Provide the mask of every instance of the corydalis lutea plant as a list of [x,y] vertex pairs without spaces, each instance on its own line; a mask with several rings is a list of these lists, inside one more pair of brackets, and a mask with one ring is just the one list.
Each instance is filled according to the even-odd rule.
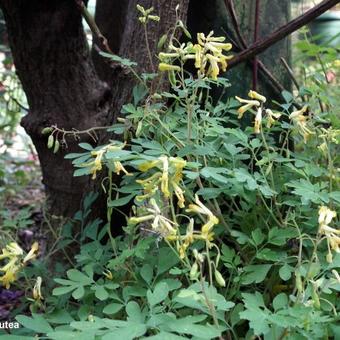
[[[79,258],[78,270],[86,273],[85,278],[72,270],[55,293],[71,292],[74,298],[87,300],[92,296],[91,305],[114,320],[131,318],[131,311],[142,307],[146,315],[140,335],[164,335],[163,331],[182,336],[196,327],[188,325],[187,315],[208,317],[198,325],[208,327],[214,324],[219,336],[240,337],[252,336],[274,338],[322,338],[328,335],[336,336],[336,324],[340,306],[336,299],[339,289],[338,221],[335,212],[340,204],[338,175],[339,163],[336,150],[339,137],[338,128],[327,128],[315,109],[312,116],[308,111],[309,103],[301,102],[302,110],[289,102],[273,107],[270,99],[254,91],[249,91],[248,98],[231,98],[225,103],[211,99],[212,86],[229,86],[228,81],[220,76],[227,66],[229,46],[225,38],[199,34],[196,42],[181,44],[171,35],[167,48],[159,54],[159,71],[169,74],[169,92],[153,87],[148,96],[144,96],[140,86],[135,89],[133,102],[125,105],[119,123],[110,128],[125,141],[111,141],[108,145],[95,147],[81,143],[84,153],[67,155],[77,168],[75,175],[93,175],[107,167],[109,175],[103,182],[108,198],[108,215],[109,221],[113,210],[133,201],[133,209],[127,219],[125,240],[110,237],[112,252],[93,261],[99,244],[94,245],[93,257],[89,256],[86,249]],[[97,293],[98,287],[109,290],[115,286],[112,296],[121,309],[117,312],[101,293]],[[252,114],[255,122],[242,130],[239,121],[247,114]],[[87,266],[89,260],[99,278],[95,280]],[[177,260],[160,274],[164,262]],[[120,174],[121,183],[113,183],[112,174]],[[186,67],[189,63],[195,66],[194,74],[188,73]],[[186,323],[185,330],[178,325],[175,321]],[[82,282],[82,290],[78,290],[78,276]],[[101,322],[91,314],[91,322]],[[288,146],[292,139],[296,150]],[[153,245],[145,251],[147,242]],[[147,291],[133,290],[136,286]],[[145,235],[155,236],[151,241]],[[111,151],[109,145],[118,146]]]

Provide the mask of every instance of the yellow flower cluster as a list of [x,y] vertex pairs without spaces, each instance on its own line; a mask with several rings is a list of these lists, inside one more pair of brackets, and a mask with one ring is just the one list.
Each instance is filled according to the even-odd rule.
[[150,221],[151,227],[154,232],[164,238],[169,237],[172,235],[176,235],[176,229],[173,227],[177,225],[165,216],[163,216],[161,210],[157,204],[154,198],[151,198],[149,202],[150,204],[146,209],[147,215],[137,217],[133,217],[129,219],[128,223],[133,225]]
[[307,126],[307,117],[303,114],[305,114],[308,108],[308,106],[307,105],[302,108],[302,109],[292,112],[289,117],[294,123],[297,127],[299,132],[303,137],[304,138],[304,142],[307,143],[307,141],[310,135],[314,134],[314,132],[310,130]]
[[170,198],[171,192],[175,194],[178,200],[178,207],[183,208],[185,203],[184,192],[179,185],[183,176],[183,170],[186,165],[186,161],[178,157],[172,157],[162,156],[155,160],[145,162],[139,165],[139,170],[142,172],[146,172],[151,169],[156,168],[160,170],[156,172],[146,179],[137,180],[135,181],[143,186],[144,194],[136,197],[136,201],[141,201],[151,197],[157,192],[160,186],[161,191],[166,198]]
[[205,216],[206,220],[200,231],[194,231],[194,219],[191,218],[186,230],[186,235],[179,235],[178,225],[166,217],[162,215],[162,213],[154,198],[151,198],[149,202],[151,204],[145,209],[148,214],[141,216],[137,216],[129,218],[129,224],[136,225],[142,223],[149,222],[151,226],[151,230],[169,242],[177,242],[177,248],[180,258],[183,259],[189,246],[196,240],[202,240],[210,244],[214,236],[213,227],[220,222],[217,217],[200,201],[197,195],[195,197],[195,204],[189,204],[189,208],[185,211],[192,212]]
[[151,14],[154,10],[154,7],[152,7],[148,9],[144,9],[144,7],[138,4],[136,6],[138,11],[142,14],[138,19],[142,24],[147,24],[149,20],[156,21],[157,23],[160,19],[160,17],[155,15],[151,15]]
[[317,136],[324,141],[318,146],[318,148],[327,158],[328,148],[328,144],[330,143],[339,144],[340,136],[340,129],[334,129],[331,127],[327,128],[329,129],[321,128],[322,133]]
[[329,225],[336,216],[336,212],[331,210],[325,206],[321,206],[319,210],[319,216],[318,220],[319,226],[319,233],[325,236],[327,240],[328,249],[327,262],[331,263],[333,259],[331,249],[337,251],[335,252],[340,253],[340,230],[330,227]]
[[2,254],[0,254],[0,261],[5,259],[9,262],[0,268],[0,272],[4,272],[4,275],[0,277],[0,281],[6,289],[10,288],[11,283],[15,282],[18,273],[23,267],[27,262],[35,258],[39,247],[37,242],[33,243],[30,251],[24,257],[24,252],[22,248],[15,242],[11,242],[2,250]]
[[206,220],[200,231],[194,231],[194,220],[190,219],[185,235],[171,235],[165,238],[169,241],[177,241],[177,248],[179,252],[180,258],[184,258],[187,250],[190,245],[196,240],[202,240],[210,244],[214,236],[213,227],[220,222],[217,217],[200,201],[197,195],[195,197],[195,204],[189,204],[189,208],[185,212],[193,212],[205,216]]
[[[248,94],[250,99],[244,99],[237,96],[235,98],[243,105],[238,108],[238,118],[242,120],[244,113],[255,108],[256,112],[254,124],[254,131],[257,135],[261,132],[263,113],[263,105],[266,101],[266,97],[256,92],[257,91],[250,90]],[[275,113],[269,109],[265,109],[266,116],[267,120],[267,124],[266,125],[269,129],[275,122],[275,121],[281,117],[281,113]]]
[[208,77],[216,81],[221,69],[224,73],[227,68],[227,61],[233,57],[224,55],[224,51],[230,51],[233,46],[229,43],[225,43],[225,37],[213,37],[214,32],[212,31],[206,36],[202,33],[197,33],[197,39],[198,43],[194,45],[190,42],[186,44],[183,44],[179,47],[175,47],[171,42],[169,46],[170,53],[160,53],[159,56],[160,61],[159,68],[160,71],[179,71],[182,69],[178,66],[173,64],[174,60],[179,59],[183,64],[188,60],[194,60],[194,64],[199,77]]
[[[84,163],[79,166],[82,167],[90,167],[90,172],[92,175],[92,179],[96,179],[96,174],[97,172],[102,170],[102,166],[103,158],[106,152],[109,152],[121,150],[125,147],[126,143],[120,145],[110,144],[103,147],[98,150],[91,151],[91,155],[95,158],[94,160],[87,163]],[[114,171],[118,176],[122,172],[127,175],[131,175],[124,167],[120,161],[114,161],[114,165],[115,169]]]

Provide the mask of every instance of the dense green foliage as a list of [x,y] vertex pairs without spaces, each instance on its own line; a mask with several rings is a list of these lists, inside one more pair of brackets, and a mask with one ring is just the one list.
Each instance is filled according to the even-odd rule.
[[[137,75],[139,82],[133,92],[133,101],[125,105],[118,123],[107,129],[116,139],[95,148],[89,144],[81,143],[82,153],[66,155],[76,167],[75,176],[91,175],[94,179],[100,171],[108,171],[102,185],[107,195],[107,225],[98,220],[87,220],[97,193],[87,196],[82,210],[61,229],[55,250],[65,250],[67,246],[79,246],[80,252],[67,264],[56,261],[55,270],[60,276],[52,280],[46,271],[44,259],[34,261],[32,266],[26,266],[23,272],[28,283],[27,294],[32,316],[17,315],[16,319],[24,326],[17,333],[31,338],[37,333],[52,339],[130,339],[147,337],[153,339],[212,339],[220,337],[234,339],[251,339],[255,336],[267,339],[319,339],[340,337],[339,317],[340,265],[340,234],[336,213],[340,205],[339,158],[340,123],[337,111],[339,100],[332,85],[325,79],[325,70],[340,71],[336,50],[321,48],[307,41],[298,44],[302,57],[296,66],[305,65],[308,57],[316,57],[322,63],[302,79],[303,84],[297,93],[283,92],[284,103],[276,103],[251,90],[248,99],[230,98],[226,101],[213,99],[210,94],[213,87],[226,88],[233,85],[218,74],[226,67],[228,58],[224,53],[230,49],[223,38],[198,34],[198,43],[180,45],[172,35],[165,52],[160,53],[160,76],[168,75],[168,91],[158,90],[159,79],[157,75]],[[129,202],[132,207],[122,236],[112,237],[112,230],[115,226],[114,216]],[[49,134],[49,146],[59,153],[59,145],[67,132],[51,127],[43,132]],[[116,56],[104,55],[122,64],[133,72],[134,63]],[[141,9],[143,25],[158,18]],[[197,73],[187,73],[185,65],[193,60]],[[32,287],[38,275],[43,278],[41,282]],[[183,29],[183,24],[178,22],[176,28]]]

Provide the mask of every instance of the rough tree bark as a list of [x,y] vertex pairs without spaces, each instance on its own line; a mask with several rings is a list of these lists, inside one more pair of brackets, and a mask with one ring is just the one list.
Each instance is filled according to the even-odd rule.
[[[66,153],[78,151],[78,141],[70,139],[67,142],[68,147],[54,155],[47,148],[46,137],[42,136],[41,131],[46,126],[55,125],[66,130],[75,129],[81,130],[100,125],[113,123],[118,115],[123,104],[129,101],[135,81],[131,75],[124,72],[119,68],[111,71],[114,86],[110,90],[107,84],[100,80],[95,70],[82,26],[80,12],[75,1],[69,0],[0,0],[0,6],[4,13],[12,52],[17,71],[27,97],[30,110],[21,123],[31,137],[39,155],[46,192],[49,199],[50,212],[55,215],[72,216],[79,208],[82,196],[89,184],[89,177],[73,178],[74,169],[70,161],[63,159]],[[154,6],[155,12],[162,17],[161,23],[152,23],[149,28],[149,42],[152,56],[156,56],[156,45],[160,36],[168,31],[175,21],[175,8],[179,1],[172,0],[125,0],[99,0],[97,14],[104,19],[100,25],[108,27],[103,33],[112,32],[108,37],[112,48],[118,54],[138,62],[138,71],[151,72],[150,65],[147,55],[142,27],[137,18],[136,3],[142,4],[146,8]],[[96,55],[97,72],[106,80],[100,68],[103,61]],[[181,1],[182,18],[185,18],[188,0]],[[108,68],[104,66],[104,74]],[[105,14],[106,9],[111,10]]]
[[[150,22],[148,25],[148,40],[151,54],[153,58],[153,63],[157,66],[157,44],[161,36],[166,33],[174,27],[176,18],[176,6],[180,4],[179,11],[179,15],[182,21],[186,22],[189,0],[134,0],[124,1],[123,5],[121,0],[98,0],[96,13],[97,23],[103,34],[107,33],[106,37],[112,50],[120,56],[135,61],[138,65],[136,69],[138,73],[151,73],[152,69],[148,55],[143,25],[136,19],[140,14],[136,8],[137,3],[145,8],[154,7],[154,13],[161,17],[160,22]],[[119,68],[109,70],[102,57],[95,57],[96,67],[104,79],[108,80],[108,74],[110,78],[109,82],[112,86],[113,96],[113,110],[111,115],[107,119],[106,123],[112,123],[120,112],[121,107],[131,99],[132,89],[136,84],[136,80],[132,74],[127,74],[123,69]],[[106,23],[103,9],[100,9],[101,6],[113,12],[115,16]],[[116,30],[115,33],[110,32],[114,26]],[[95,56],[97,52],[93,52]]]
[[88,183],[89,179],[85,177],[75,178],[71,175],[74,170],[70,162],[64,159],[65,153],[77,151],[77,141],[68,140],[68,147],[55,155],[46,147],[46,137],[41,135],[42,128],[53,124],[65,129],[85,129],[97,124],[98,117],[109,111],[111,93],[107,85],[98,78],[94,69],[85,35],[82,28],[81,17],[78,9],[74,1],[64,0],[51,0],[47,1],[35,0],[1,0],[0,5],[4,13],[12,52],[17,72],[27,96],[30,111],[22,120],[22,125],[30,136],[37,150],[41,164],[43,179],[49,201],[50,212],[57,215],[70,216],[78,209],[84,188]]

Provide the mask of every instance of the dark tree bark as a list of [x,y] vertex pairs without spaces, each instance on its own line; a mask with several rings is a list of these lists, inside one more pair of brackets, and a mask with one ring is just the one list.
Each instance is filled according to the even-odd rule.
[[[78,210],[84,193],[89,189],[89,177],[73,177],[74,169],[70,161],[63,159],[66,153],[78,151],[77,141],[71,139],[67,140],[67,149],[60,150],[55,156],[47,147],[46,136],[42,136],[41,131],[44,127],[54,125],[67,130],[76,129],[81,130],[104,124],[109,125],[115,121],[120,112],[122,105],[130,100],[133,86],[137,83],[133,77],[120,68],[110,69],[99,55],[93,53],[96,64],[95,70],[82,26],[79,8],[74,0],[0,0],[0,6],[4,13],[8,32],[10,45],[18,75],[21,81],[29,103],[29,112],[22,120],[22,124],[31,137],[39,156],[49,204],[49,212],[55,215],[71,216]],[[146,9],[154,5],[155,11],[162,19],[160,23],[152,23],[148,27],[150,51],[156,63],[156,47],[158,39],[175,24],[175,8],[179,1],[171,0],[98,0],[97,17],[99,26],[107,36],[112,50],[120,56],[129,58],[138,62],[138,71],[149,73],[152,69],[147,55],[143,27],[137,19],[136,3],[142,4]],[[186,16],[188,0],[182,0],[180,5],[183,20]],[[112,89],[104,82],[98,76],[112,84]],[[105,142],[109,136],[103,136],[101,142]]]
[[[174,27],[176,19],[176,13],[175,8],[179,3],[179,16],[184,23],[186,22],[189,0],[129,0],[125,1],[117,0],[97,0],[96,14],[97,24],[106,38],[112,51],[122,57],[135,61],[138,65],[136,69],[138,73],[151,73],[152,69],[148,55],[143,25],[137,19],[140,14],[136,8],[137,3],[145,8],[154,7],[154,13],[161,18],[160,22],[150,22],[148,25],[148,41],[154,65],[157,65],[157,44],[161,36],[167,33]],[[110,68],[103,58],[99,56],[95,47],[93,52],[95,64],[101,78],[106,80],[112,87],[113,97],[113,110],[111,115],[107,119],[106,123],[110,124],[115,121],[120,112],[121,106],[130,101],[133,87],[136,85],[136,80],[133,75],[120,68]],[[111,13],[110,17],[107,13]]]
[[12,51],[17,73],[21,81],[28,100],[30,111],[22,120],[22,125],[30,136],[38,152],[51,214],[69,216],[79,209],[79,205],[84,189],[88,185],[89,179],[85,177],[73,177],[73,167],[69,160],[64,160],[65,153],[76,151],[78,142],[74,140],[68,140],[68,148],[59,152],[55,156],[46,146],[46,137],[41,135],[42,128],[53,124],[65,129],[75,128],[80,130],[95,126],[102,116],[107,116],[111,103],[109,90],[106,84],[99,80],[90,57],[89,48],[83,30],[79,11],[74,1],[66,0],[50,0],[46,1],[36,0],[0,0],[0,5],[4,13],[9,37],[10,46]]
[[[97,0],[96,6],[95,21],[104,37],[106,38],[112,52],[118,54],[120,48],[125,25],[125,20],[129,1],[115,0]],[[95,48],[92,49],[92,56],[95,67],[98,74],[101,79],[112,85],[114,80],[113,70],[107,62],[100,56],[96,47],[101,45],[96,36],[93,40]]]

